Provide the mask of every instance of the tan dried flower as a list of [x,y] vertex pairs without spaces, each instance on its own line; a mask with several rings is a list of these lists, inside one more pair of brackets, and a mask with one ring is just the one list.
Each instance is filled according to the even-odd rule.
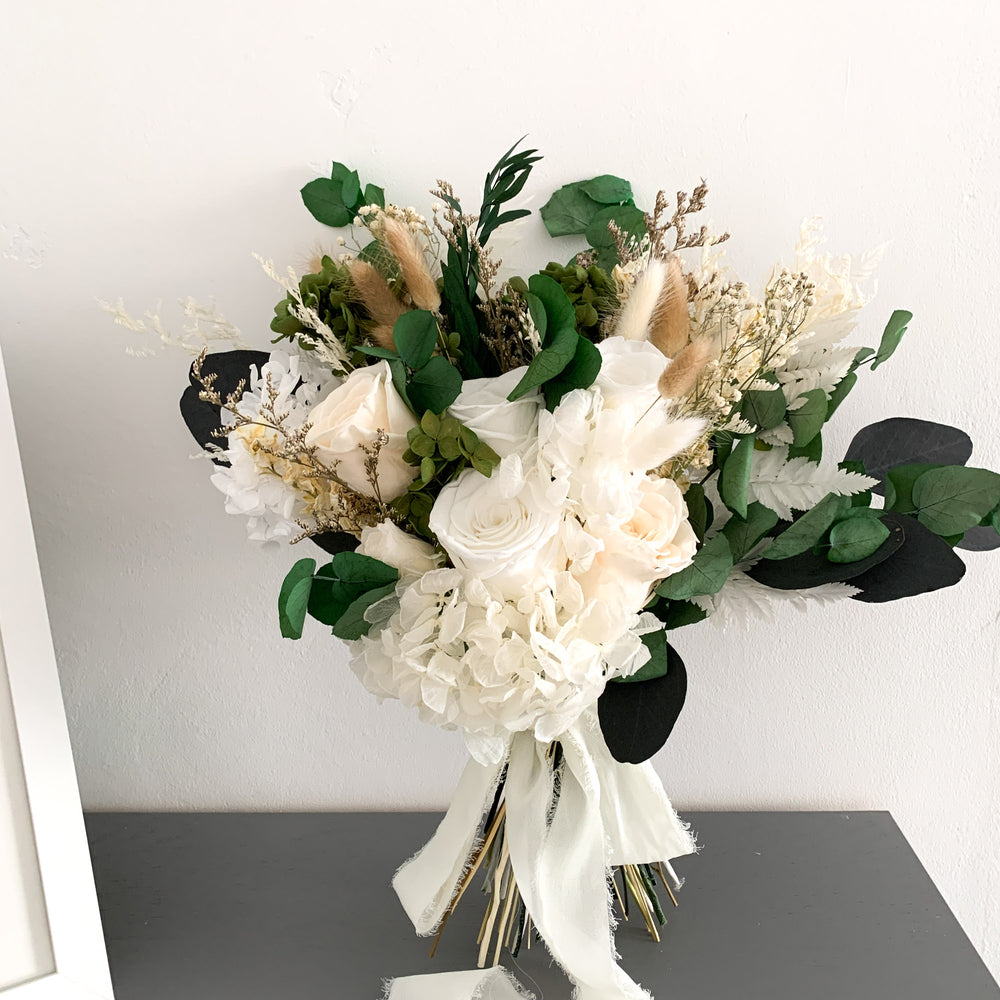
[[436,283],[427,264],[422,250],[409,228],[397,219],[387,216],[384,220],[384,232],[386,244],[399,265],[400,271],[413,302],[418,308],[436,312],[440,310],[441,300]]

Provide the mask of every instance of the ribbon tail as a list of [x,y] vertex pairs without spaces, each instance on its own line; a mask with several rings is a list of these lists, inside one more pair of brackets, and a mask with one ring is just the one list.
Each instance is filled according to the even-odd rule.
[[534,995],[524,990],[516,980],[500,966],[495,968],[397,978],[389,984],[385,1000],[534,1000]]
[[505,761],[487,767],[471,759],[464,769],[449,809],[432,837],[418,853],[398,869],[392,884],[418,935],[427,936],[435,932],[463,877],[469,857],[476,846],[482,819],[494,795]]
[[506,784],[507,834],[512,868],[527,909],[551,953],[576,986],[575,1000],[649,1000],[649,995],[618,966],[613,937],[607,870],[608,851],[601,809],[602,792],[597,767],[580,723],[559,737],[565,762],[560,770],[557,800],[551,762],[545,758],[545,748],[529,734],[519,734],[512,743]]

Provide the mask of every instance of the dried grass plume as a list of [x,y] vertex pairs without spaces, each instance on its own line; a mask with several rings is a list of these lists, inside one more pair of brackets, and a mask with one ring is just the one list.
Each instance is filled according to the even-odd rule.
[[695,387],[699,376],[712,355],[712,348],[709,338],[701,338],[685,346],[665,368],[658,381],[657,386],[660,396],[667,400],[682,398]]
[[384,231],[386,244],[399,266],[403,278],[414,304],[419,308],[435,312],[439,311],[441,302],[436,283],[428,267],[422,250],[407,226],[400,221],[390,216],[384,216]]
[[406,310],[402,303],[397,299],[386,281],[375,267],[363,260],[355,259],[348,265],[352,283],[362,303],[376,324],[375,328],[371,333],[372,339],[381,346],[391,349],[395,349],[392,333],[395,322]]
[[688,309],[688,289],[679,260],[672,256],[666,264],[666,276],[663,282],[652,320],[648,340],[666,356],[672,358],[677,357],[689,343],[690,316]]
[[649,263],[646,269],[637,280],[633,289],[621,310],[614,333],[628,340],[645,340],[650,321],[657,306],[664,280],[667,274],[665,261],[654,258]]

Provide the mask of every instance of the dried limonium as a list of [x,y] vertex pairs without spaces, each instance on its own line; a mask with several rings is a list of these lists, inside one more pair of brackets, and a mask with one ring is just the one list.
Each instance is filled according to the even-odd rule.
[[479,307],[486,317],[487,329],[481,336],[482,342],[496,360],[502,373],[528,364],[541,349],[541,341],[523,297],[510,283],[504,283],[495,294],[486,299]]
[[379,430],[372,444],[364,447],[366,476],[373,485],[374,497],[360,493],[339,476],[336,463],[328,464],[319,457],[317,447],[306,442],[311,423],[307,421],[296,427],[288,426],[290,412],[279,407],[279,392],[269,375],[265,377],[258,413],[251,418],[239,408],[248,384],[242,379],[231,394],[223,397],[216,387],[218,374],[203,371],[204,351],[192,364],[192,376],[200,386],[199,398],[231,415],[232,423],[214,432],[215,437],[239,441],[255,459],[260,469],[281,479],[302,497],[310,520],[301,519],[297,522],[303,531],[294,541],[332,530],[348,532],[359,537],[364,527],[372,526],[390,517],[390,511],[379,495],[377,484],[378,456],[388,440],[385,430]]
[[[677,192],[673,207],[665,191],[658,192],[653,213],[646,215],[646,226],[651,245],[651,251],[654,256],[662,257],[679,250],[720,244],[730,238],[728,233],[713,237],[709,235],[708,227],[702,225],[696,233],[687,234],[688,217],[704,209],[709,188],[703,179],[690,195],[682,191]],[[669,245],[668,235],[673,230],[673,245]]]

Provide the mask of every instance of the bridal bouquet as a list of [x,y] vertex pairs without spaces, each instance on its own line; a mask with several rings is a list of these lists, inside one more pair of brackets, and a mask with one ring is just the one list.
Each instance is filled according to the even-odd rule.
[[[896,350],[912,315],[893,311],[876,348],[845,344],[871,294],[877,253],[857,259],[825,255],[817,222],[804,224],[792,262],[775,267],[760,294],[727,271],[720,246],[728,238],[692,221],[706,204],[706,185],[638,207],[629,182],[607,174],[559,188],[540,212],[561,259],[526,278],[504,277],[490,241],[499,228],[530,213],[512,207],[539,156],[514,146],[488,174],[478,214],[469,214],[449,184],[439,180],[430,221],[340,163],[301,189],[305,206],[319,222],[344,231],[337,250],[317,256],[303,277],[261,263],[286,291],[271,320],[275,349],[199,353],[180,406],[187,424],[217,465],[211,480],[256,541],[314,542],[329,556],[295,561],[279,590],[278,617],[283,635],[296,640],[310,616],[349,645],[352,671],[377,698],[398,698],[428,723],[462,732],[471,757],[448,813],[430,843],[398,872],[393,883],[419,934],[438,934],[473,878],[484,878],[489,902],[480,937],[479,967],[497,966],[502,951],[539,935],[585,999],[647,996],[616,963],[610,903],[633,905],[654,935],[664,919],[659,892],[673,897],[670,860],[695,849],[648,760],[666,741],[684,701],[687,674],[668,633],[710,617],[724,625],[786,605],[889,601],[955,584],[965,571],[957,550],[1000,546],[1000,474],[967,466],[972,444],[962,431],[921,420],[894,417],[861,430],[841,462],[825,457],[822,430],[865,369],[877,370]],[[472,996],[494,970],[396,980],[393,998]]]

